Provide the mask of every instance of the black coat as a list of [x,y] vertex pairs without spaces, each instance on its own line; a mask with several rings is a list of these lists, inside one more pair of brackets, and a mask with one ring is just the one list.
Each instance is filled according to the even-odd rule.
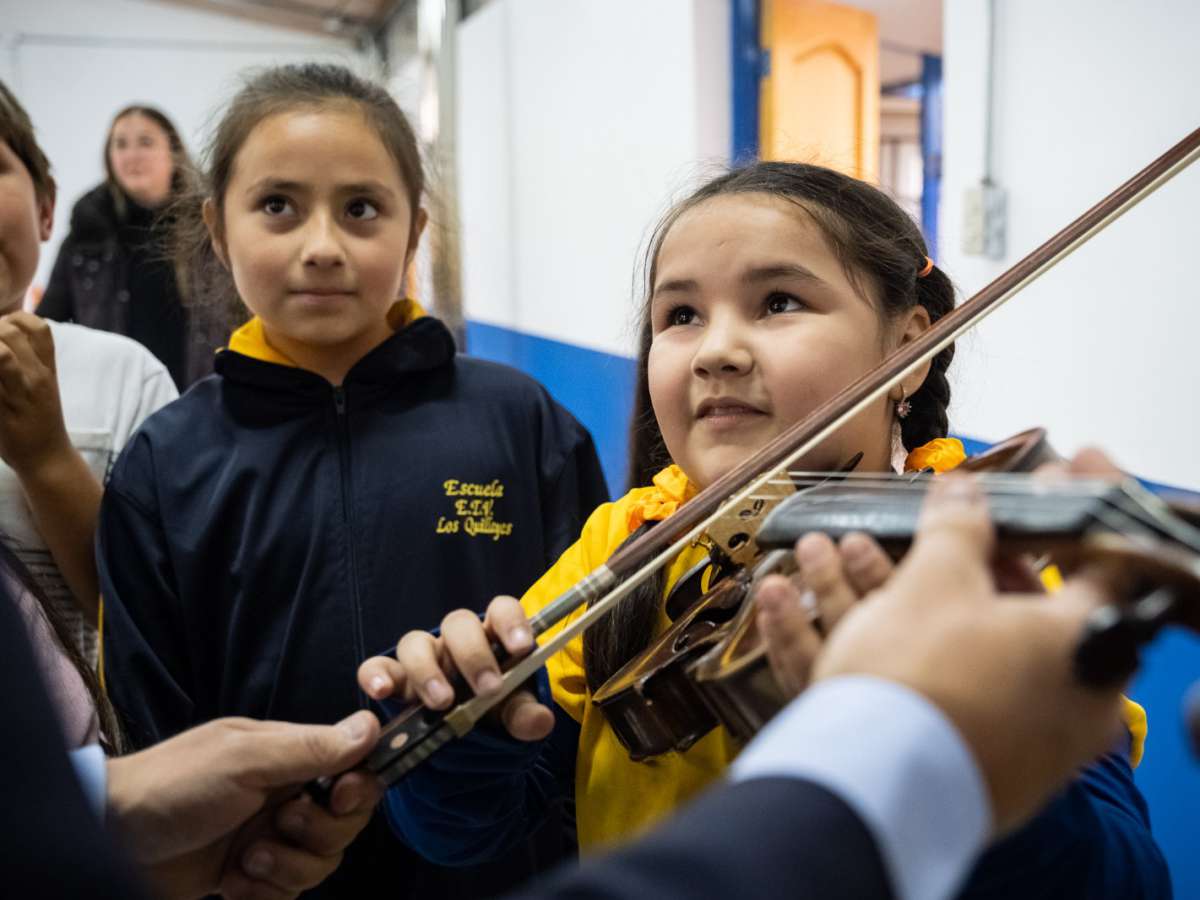
[[133,900],[144,896],[128,861],[117,853],[108,835],[104,832],[79,783],[65,749],[66,742],[28,638],[28,633],[11,593],[13,582],[7,577],[0,577],[0,719],[4,728],[4,740],[0,744],[0,779],[5,803],[0,804],[0,892],[6,897],[37,897],[46,900],[72,900],[83,896],[100,900]]
[[[483,608],[495,594],[521,595],[577,536],[590,510],[609,498],[590,435],[535,382],[507,367],[455,354],[450,333],[435,319],[422,317],[361,359],[339,389],[310,372],[223,351],[214,374],[147,420],[116,462],[102,505],[98,541],[100,577],[105,605],[104,661],[108,688],[136,746],[156,741],[223,714],[313,722],[335,722],[366,703],[356,684],[356,668],[367,656],[390,650],[405,631],[433,627],[453,607]],[[414,897],[443,888],[463,897],[475,892],[452,880],[443,885],[428,864],[408,859],[383,822],[377,860],[351,864],[344,878],[362,876],[356,887],[392,885]],[[515,881],[492,874],[483,893]],[[345,884],[328,896],[354,895]]]
[[126,335],[145,345],[166,367],[181,390],[201,375],[211,371],[211,348],[189,348],[189,317],[182,303],[165,242],[165,226],[156,221],[157,214],[115,194],[106,182],[82,196],[72,211],[70,231],[62,244],[37,314],[44,317]]

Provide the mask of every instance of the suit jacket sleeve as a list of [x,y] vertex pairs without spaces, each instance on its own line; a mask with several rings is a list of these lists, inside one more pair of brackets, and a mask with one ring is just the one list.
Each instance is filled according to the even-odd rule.
[[65,738],[54,716],[47,714],[52,704],[41,679],[24,629],[8,589],[7,579],[0,578],[0,721],[4,721],[5,735],[0,753],[0,770],[3,774],[5,803],[0,804],[0,836],[4,849],[2,872],[4,896],[48,898],[140,898],[144,896],[128,863],[119,854],[99,824],[81,788],[65,750]]
[[802,779],[775,776],[728,784],[705,795],[689,808],[642,839],[619,850],[562,873],[513,896],[511,900],[542,898],[570,898],[576,900],[619,898],[769,897],[811,897],[826,900],[892,897],[887,874],[870,831],[845,802],[824,787]]

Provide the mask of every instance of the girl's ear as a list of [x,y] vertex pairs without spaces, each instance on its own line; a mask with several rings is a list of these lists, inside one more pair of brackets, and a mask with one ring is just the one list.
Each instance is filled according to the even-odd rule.
[[56,187],[52,179],[49,188],[45,193],[38,196],[37,201],[39,232],[39,236],[42,243],[50,238],[53,226],[56,197]]
[[428,213],[424,207],[418,208],[414,217],[410,235],[408,247],[406,251],[405,264],[406,270],[411,265],[421,238],[428,222]]
[[209,198],[203,201],[202,208],[202,217],[209,236],[212,247],[217,258],[226,269],[230,268],[226,250],[223,239],[219,213],[213,200]]
[[[918,338],[930,328],[932,323],[928,310],[924,306],[917,304],[907,313],[907,317],[904,321],[897,345],[897,349]],[[929,372],[933,360],[928,360],[910,373],[901,383],[907,396],[911,397],[921,388]]]

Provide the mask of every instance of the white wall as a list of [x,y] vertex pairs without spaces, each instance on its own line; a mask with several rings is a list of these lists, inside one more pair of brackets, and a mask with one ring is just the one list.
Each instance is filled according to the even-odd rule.
[[[945,157],[940,230],[941,262],[967,295],[974,292],[1200,124],[1200,5],[1193,0],[1055,0],[1005,0],[997,3],[994,157],[997,182],[1008,190],[1008,258],[995,262],[961,253],[962,195],[982,175],[987,0],[952,0],[945,4]],[[1192,167],[1018,297],[959,347],[951,424],[962,433],[996,439],[1033,424],[1045,424],[1060,451],[1095,442],[1110,449],[1122,464],[1149,478],[1199,488],[1200,390],[1200,283],[1196,276],[1196,249],[1200,236],[1200,166]]]
[[0,75],[29,111],[59,183],[59,205],[54,235],[43,251],[38,280],[43,285],[66,230],[73,201],[103,178],[102,146],[112,114],[133,101],[160,106],[177,124],[190,151],[198,151],[204,126],[218,106],[236,90],[238,72],[246,68],[308,59],[341,62],[365,73],[366,61],[347,43],[145,0],[0,0]]
[[607,352],[630,354],[634,264],[643,238],[677,191],[729,154],[729,49],[727,0],[495,0],[460,25],[458,57],[459,210],[462,223],[464,310],[468,318]]

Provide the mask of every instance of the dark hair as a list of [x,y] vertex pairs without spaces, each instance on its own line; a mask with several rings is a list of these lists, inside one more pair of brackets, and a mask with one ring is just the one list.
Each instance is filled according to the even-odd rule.
[[[649,310],[660,249],[670,229],[685,212],[714,197],[750,193],[766,195],[793,203],[814,221],[840,262],[849,280],[863,295],[879,297],[878,318],[885,324],[920,305],[934,322],[953,309],[956,297],[950,279],[937,267],[921,278],[928,250],[917,224],[883,192],[864,182],[823,167],[803,163],[763,161],[739,167],[711,180],[669,211],[651,234],[645,264],[645,299],[639,336],[636,395],[630,430],[628,476],[630,489],[648,484],[655,473],[670,462],[649,398],[647,363],[651,340]],[[619,608],[585,633],[584,650],[588,684],[594,690],[651,641],[664,586],[662,573],[631,593]],[[935,356],[925,381],[909,399],[912,412],[900,423],[905,447],[913,448],[947,434],[950,387],[946,373],[954,354],[953,344]]]
[[52,603],[39,583],[9,545],[4,535],[0,534],[0,571],[13,577],[19,585],[33,597],[54,634],[58,647],[79,675],[91,699],[99,720],[101,745],[107,755],[115,755],[124,751],[123,733],[116,714],[101,686],[96,672],[86,661],[59,609]]
[[178,131],[169,118],[161,111],[153,107],[135,104],[127,106],[118,111],[111,121],[104,144],[103,161],[106,174],[106,183],[113,197],[115,209],[119,218],[124,220],[128,211],[129,196],[119,182],[111,164],[111,149],[116,126],[121,120],[133,115],[139,115],[152,121],[162,129],[167,137],[173,165],[168,204],[180,197],[185,190],[191,162]]
[[37,142],[33,126],[28,114],[3,82],[0,82],[0,140],[6,142],[28,171],[38,198],[53,201],[56,195],[56,184],[50,173],[50,164]]
[[[174,252],[178,266],[187,270],[193,302],[204,301],[230,324],[245,316],[230,275],[217,258],[203,218],[203,203],[210,199],[216,207],[218,237],[222,236],[225,194],[232,177],[236,157],[253,129],[268,117],[296,110],[341,105],[355,108],[362,113],[398,166],[414,214],[425,188],[424,172],[415,135],[404,113],[385,89],[337,65],[308,63],[279,66],[263,70],[248,79],[224,112],[203,152],[203,169],[194,172],[190,189],[174,211]],[[416,215],[410,242],[416,238]]]

